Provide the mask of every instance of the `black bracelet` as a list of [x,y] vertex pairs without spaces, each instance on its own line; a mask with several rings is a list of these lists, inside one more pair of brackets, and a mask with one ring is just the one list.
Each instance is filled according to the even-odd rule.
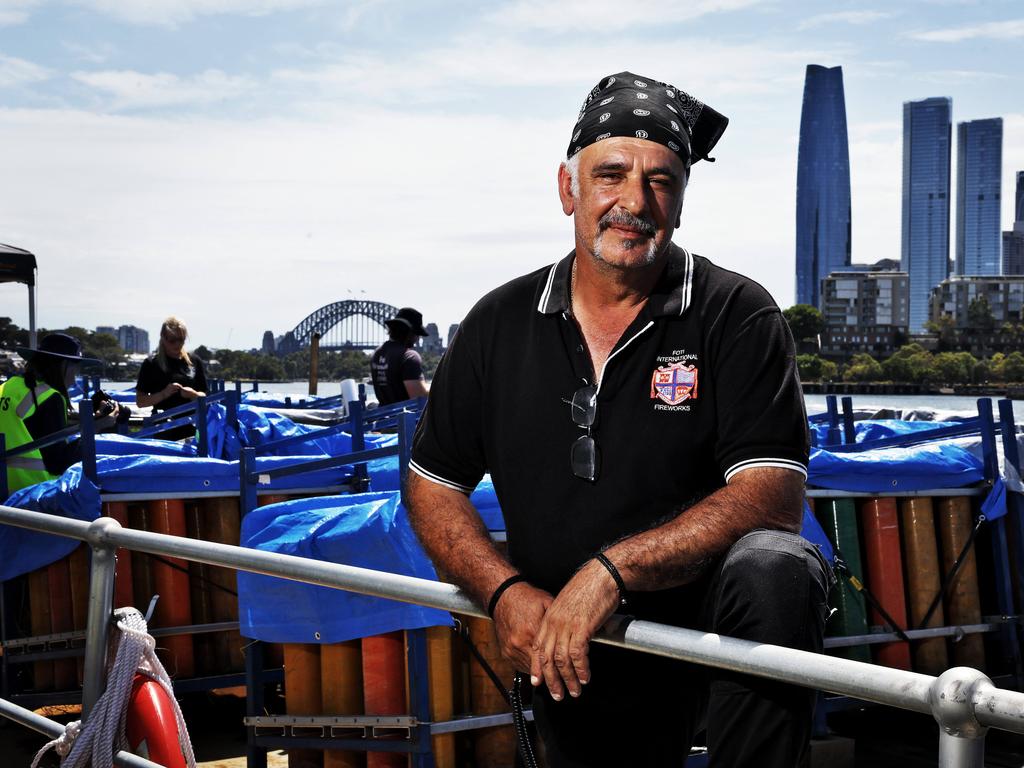
[[627,602],[627,592],[624,581],[615,565],[610,560],[603,552],[599,552],[593,558],[603,565],[615,581],[619,593],[620,601],[620,605],[625,606]]
[[493,619],[498,602],[506,590],[515,584],[529,580],[522,574],[516,574],[503,581],[494,591],[489,601],[487,608],[488,615]]

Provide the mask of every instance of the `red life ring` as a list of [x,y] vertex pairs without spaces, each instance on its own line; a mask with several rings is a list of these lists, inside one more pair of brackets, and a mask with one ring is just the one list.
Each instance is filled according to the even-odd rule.
[[126,720],[126,732],[131,752],[168,768],[187,768],[181,745],[174,707],[163,687],[152,679],[138,674],[134,678]]

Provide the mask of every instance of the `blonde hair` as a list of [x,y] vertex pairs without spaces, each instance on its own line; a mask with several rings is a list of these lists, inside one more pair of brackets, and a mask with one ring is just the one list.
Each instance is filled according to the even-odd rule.
[[[168,359],[164,349],[163,338],[165,331],[180,336],[184,339],[187,339],[188,333],[185,323],[179,318],[175,316],[170,316],[164,320],[160,330],[161,339],[157,347],[156,362],[162,370],[168,371]],[[181,351],[181,359],[189,366],[193,365],[183,344]]]

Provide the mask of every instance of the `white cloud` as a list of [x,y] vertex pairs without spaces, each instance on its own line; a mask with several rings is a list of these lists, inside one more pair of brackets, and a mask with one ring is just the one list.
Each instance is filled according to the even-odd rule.
[[324,4],[328,0],[73,0],[76,4],[126,23],[151,26],[177,26],[203,16],[233,14],[249,16],[259,16],[281,11],[289,11]]
[[29,61],[15,57],[11,57],[0,54],[0,88],[24,85],[45,80],[52,76],[51,71],[46,68]]
[[688,21],[710,14],[734,11],[757,5],[764,0],[690,0],[686,3],[675,0],[634,0],[626,8],[620,0],[563,0],[557,3],[546,0],[518,0],[492,13],[487,19],[506,30],[510,27],[556,31],[586,32],[603,30],[611,34],[633,27],[653,27]]
[[116,48],[111,44],[106,42],[88,45],[69,41],[64,41],[61,45],[76,59],[91,64],[101,64],[107,60],[116,53]]
[[804,30],[828,24],[839,24],[862,25],[889,18],[895,15],[890,12],[866,10],[864,11],[850,11],[827,13],[813,16],[801,22],[798,26],[797,30]]
[[230,76],[219,70],[211,69],[188,78],[166,73],[148,74],[127,70],[112,70],[92,72],[81,71],[72,73],[73,79],[112,98],[111,109],[115,110],[210,104],[239,97],[254,87],[254,82],[246,76]]
[[27,21],[31,14],[32,9],[39,4],[42,0],[0,0],[0,27],[18,25]]
[[958,42],[973,39],[1009,40],[1024,37],[1024,19],[1013,19],[996,22],[992,22],[926,31],[921,31],[909,33],[910,38],[928,42]]
[[[710,99],[710,94],[754,94],[777,93],[801,86],[805,63],[824,58],[833,60],[844,52],[837,46],[826,52],[805,48],[775,48],[760,43],[730,44],[702,38],[681,38],[668,42],[653,42],[641,39],[621,38],[612,50],[605,51],[598,66],[586,63],[594,60],[594,47],[586,42],[570,42],[555,46],[529,43],[511,39],[481,39],[476,35],[408,56],[355,54],[311,67],[278,69],[271,79],[288,86],[307,86],[328,100],[354,94],[375,103],[442,103],[462,100],[470,104],[497,89],[574,87],[580,100],[601,76],[628,68],[639,73],[674,81],[674,73],[685,73],[686,80],[675,83],[698,97]],[[544,107],[541,96],[522,94],[519,108],[512,102],[506,111],[535,111]],[[565,112],[565,102],[560,101],[558,111]]]

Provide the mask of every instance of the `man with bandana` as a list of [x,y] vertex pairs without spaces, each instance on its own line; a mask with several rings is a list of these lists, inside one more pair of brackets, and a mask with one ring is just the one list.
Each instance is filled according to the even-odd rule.
[[[574,219],[575,249],[558,262],[491,291],[470,311],[438,369],[414,443],[408,489],[412,522],[437,567],[489,609],[504,656],[535,685],[534,714],[550,766],[681,765],[698,731],[705,727],[712,766],[794,766],[808,745],[814,694],[805,689],[588,642],[614,613],[768,643],[821,651],[829,574],[817,550],[798,535],[808,452],[807,428],[791,336],[778,308],[762,287],[672,243],[692,164],[707,157],[727,126],[727,118],[671,85],[625,72],[604,78],[585,100],[557,178],[562,210]],[[485,471],[491,474],[507,528],[508,555],[497,549],[468,498]]]

